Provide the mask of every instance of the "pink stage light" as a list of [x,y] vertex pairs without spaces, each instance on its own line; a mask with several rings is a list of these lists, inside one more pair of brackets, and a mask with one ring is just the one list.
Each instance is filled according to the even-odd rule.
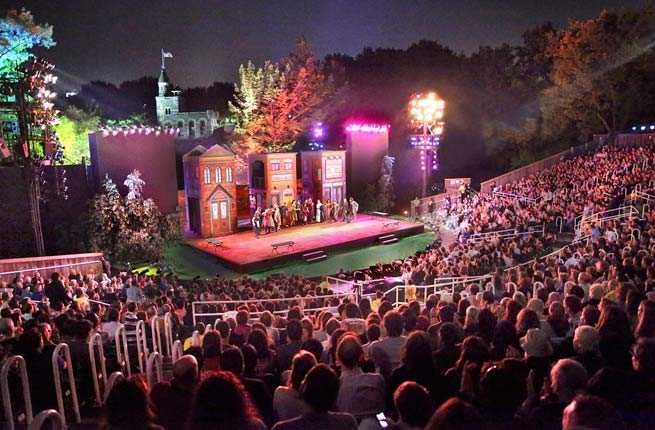
[[389,125],[385,124],[371,124],[351,123],[346,126],[346,132],[361,132],[380,133],[384,133],[389,131]]

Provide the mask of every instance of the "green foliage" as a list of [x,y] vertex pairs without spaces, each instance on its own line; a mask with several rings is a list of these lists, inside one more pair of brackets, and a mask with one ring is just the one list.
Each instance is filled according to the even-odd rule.
[[251,62],[239,68],[239,83],[236,88],[235,101],[229,105],[236,126],[237,136],[237,143],[242,152],[282,152],[291,150],[302,133],[306,130],[331,91],[331,87],[306,41],[301,38],[292,53],[278,64],[268,62],[261,68],[256,68]]
[[49,48],[55,45],[52,35],[52,26],[45,24],[39,24],[35,23],[34,18],[30,12],[25,9],[19,10],[9,10],[5,18],[0,20],[0,77],[9,77],[18,75],[20,66],[34,56],[30,50],[35,47],[39,47]]
[[133,114],[126,118],[122,119],[109,119],[105,121],[105,125],[109,127],[127,127],[136,126],[147,125],[151,123],[146,114],[141,113],[139,114]]
[[98,115],[94,113],[89,113],[85,111],[71,106],[66,110],[65,114],[60,117],[59,122],[55,127],[55,131],[64,147],[64,160],[66,164],[80,164],[84,158],[87,162],[90,156],[89,151],[88,134],[97,130],[100,123],[100,119]]
[[91,205],[89,220],[89,233],[91,248],[103,252],[116,262],[157,261],[161,258],[166,243],[179,237],[179,225],[172,218],[162,215],[152,199],[144,199],[140,193],[143,183],[137,170],[128,175],[125,183],[129,190],[128,196],[124,198],[120,194],[117,187],[109,177],[104,180],[102,192],[95,196]]

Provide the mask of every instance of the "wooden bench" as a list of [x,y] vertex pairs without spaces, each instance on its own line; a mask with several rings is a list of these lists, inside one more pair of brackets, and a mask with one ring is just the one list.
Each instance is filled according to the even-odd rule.
[[212,238],[207,240],[207,243],[212,246],[216,248],[217,247],[222,246],[222,242],[220,239],[214,238]]
[[392,226],[396,227],[400,225],[400,221],[398,220],[391,220],[383,223],[383,228],[388,228]]
[[295,243],[294,241],[285,241],[281,242],[273,243],[271,245],[273,252],[278,252],[278,248],[283,247],[291,248],[292,247],[296,244]]

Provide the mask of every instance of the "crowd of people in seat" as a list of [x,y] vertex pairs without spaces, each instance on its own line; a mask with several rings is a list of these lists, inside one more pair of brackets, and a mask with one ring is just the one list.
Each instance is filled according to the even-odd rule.
[[[509,429],[642,429],[655,428],[655,211],[646,209],[640,216],[594,224],[591,236],[542,259],[558,243],[554,230],[545,235],[433,246],[402,261],[374,266],[359,274],[339,273],[342,278],[402,275],[407,284],[430,283],[442,276],[490,274],[488,278],[397,304],[381,290],[371,298],[352,295],[323,298],[331,292],[327,281],[285,275],[260,281],[251,279],[183,282],[174,278],[127,274],[76,274],[44,279],[36,273],[19,277],[3,287],[0,309],[0,345],[2,357],[19,354],[26,360],[34,409],[56,408],[51,357],[54,346],[63,341],[70,346],[83,415],[107,429],[165,428],[212,429]],[[536,221],[554,223],[554,217],[597,212],[621,203],[622,189],[653,180],[652,169],[643,167],[653,159],[650,147],[608,147],[594,154],[560,162],[550,170],[506,188],[515,193],[541,197],[534,205],[485,195],[454,208],[474,231],[484,231]],[[123,323],[133,343],[136,323],[169,314],[174,338],[183,341],[183,356],[171,364],[170,377],[149,387],[140,373],[115,383],[103,405],[94,404],[87,341],[94,332],[104,336],[109,370],[120,369],[112,351],[114,331]],[[205,310],[223,314],[217,321],[193,321],[190,303],[195,300],[252,300],[248,304],[208,305]]]

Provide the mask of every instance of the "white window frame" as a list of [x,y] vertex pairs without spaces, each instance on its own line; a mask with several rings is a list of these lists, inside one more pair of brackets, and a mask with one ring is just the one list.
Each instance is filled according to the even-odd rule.
[[221,183],[222,181],[222,171],[220,167],[216,167],[215,171],[216,183]]
[[207,167],[205,167],[204,172],[204,183],[206,184],[210,184],[211,182],[211,173],[209,168]]

